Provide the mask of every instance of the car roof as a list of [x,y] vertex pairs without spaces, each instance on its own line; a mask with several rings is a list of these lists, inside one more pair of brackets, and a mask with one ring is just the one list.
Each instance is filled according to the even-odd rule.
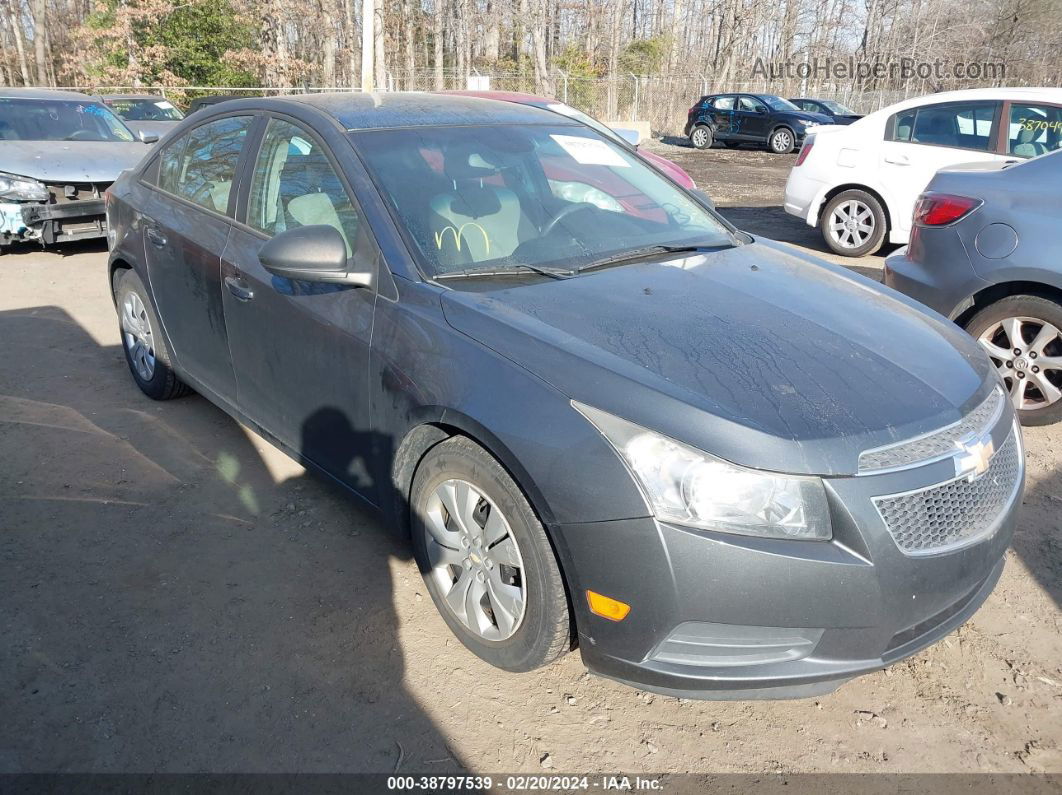
[[307,105],[331,116],[348,131],[387,128],[500,124],[523,124],[546,123],[580,126],[578,122],[561,117],[550,111],[512,102],[457,95],[422,92],[337,92],[278,97],[231,100],[229,107],[234,110],[240,108],[282,109],[294,105]]
[[0,98],[13,98],[24,99],[82,101],[87,100],[97,102],[98,98],[79,92],[48,89],[4,87],[0,89]]
[[935,93],[906,99],[873,112],[872,116],[891,115],[898,111],[923,105],[974,100],[1017,100],[1046,101],[1062,105],[1062,88],[1044,87],[1020,87],[1018,88],[988,88],[968,89]]
[[557,99],[521,92],[489,91],[472,91],[453,90],[438,92],[449,95],[475,97],[543,107],[550,104],[558,103]]

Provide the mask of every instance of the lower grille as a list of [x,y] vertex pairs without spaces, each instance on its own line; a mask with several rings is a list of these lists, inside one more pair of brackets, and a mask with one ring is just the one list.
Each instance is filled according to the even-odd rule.
[[993,528],[999,517],[1012,501],[1021,479],[1022,467],[1020,447],[1014,430],[992,459],[986,472],[974,481],[962,478],[914,492],[874,498],[874,503],[890,534],[901,551],[909,555],[930,554],[961,546],[976,541]]

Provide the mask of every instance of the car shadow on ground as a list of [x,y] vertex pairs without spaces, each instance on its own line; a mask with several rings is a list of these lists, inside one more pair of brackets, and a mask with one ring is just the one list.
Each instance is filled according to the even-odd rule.
[[[465,766],[404,684],[404,654],[397,641],[398,612],[394,603],[392,571],[409,571],[410,544],[339,488],[299,468],[199,396],[157,404],[135,389],[119,346],[101,346],[60,308],[42,306],[0,313],[0,558],[5,573],[0,581],[0,679],[6,682],[0,740],[0,772],[43,771],[459,773]],[[341,441],[354,453],[370,442],[352,433]],[[308,418],[303,443],[313,445],[314,418]]]
[[1048,475],[1038,478],[1036,483],[1027,484],[1021,513],[1012,544],[1014,551],[1042,589],[1052,599],[1056,609],[1062,609],[1062,465],[1054,465]]

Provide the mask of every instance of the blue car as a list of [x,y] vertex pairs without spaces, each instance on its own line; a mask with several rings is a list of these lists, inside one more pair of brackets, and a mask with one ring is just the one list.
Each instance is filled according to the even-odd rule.
[[732,149],[746,143],[760,144],[775,154],[788,154],[801,144],[808,129],[817,125],[834,124],[833,120],[825,115],[803,111],[788,100],[774,95],[761,94],[726,93],[704,96],[689,110],[684,132],[696,149],[709,149],[717,140]]

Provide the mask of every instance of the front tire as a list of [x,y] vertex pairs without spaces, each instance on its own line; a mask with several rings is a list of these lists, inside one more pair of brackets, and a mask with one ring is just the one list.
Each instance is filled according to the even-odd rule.
[[772,153],[779,154],[789,154],[794,150],[796,138],[792,130],[784,126],[773,131],[768,140],[768,147]]
[[820,227],[824,241],[833,252],[846,257],[860,257],[876,252],[882,245],[887,229],[885,212],[877,198],[863,190],[854,189],[843,191],[828,202],[820,217]]
[[1046,298],[1028,295],[1014,295],[1000,300],[976,313],[966,325],[966,329],[990,356],[1005,384],[1022,425],[1035,426],[1052,424],[1062,419],[1062,305]]
[[710,127],[703,125],[699,125],[694,127],[690,134],[690,141],[694,148],[699,149],[710,149],[714,142],[714,133]]
[[143,284],[137,273],[129,268],[115,271],[112,286],[119,318],[121,340],[127,363],[134,380],[143,393],[154,400],[168,400],[189,394],[192,390],[180,380],[172,368],[169,354],[161,335],[159,322]]
[[544,529],[516,483],[491,455],[467,437],[457,436],[432,447],[419,464],[413,480],[410,501],[414,553],[429,592],[445,622],[466,647],[488,663],[508,671],[525,672],[548,664],[571,648],[571,623],[567,598],[558,564]]

